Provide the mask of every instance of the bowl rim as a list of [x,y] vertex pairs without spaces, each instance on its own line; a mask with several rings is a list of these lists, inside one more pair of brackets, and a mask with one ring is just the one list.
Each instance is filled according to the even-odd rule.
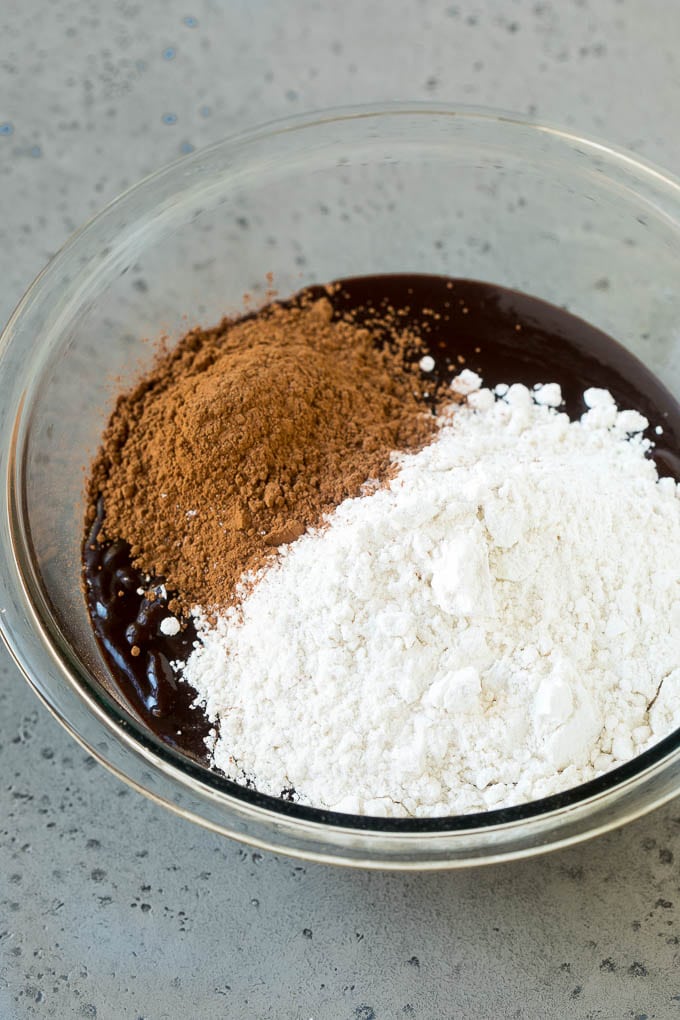
[[[30,554],[31,544],[22,507],[22,415],[28,388],[21,386],[23,366],[13,359],[12,337],[49,292],[50,283],[73,252],[134,197],[228,150],[335,123],[406,116],[449,117],[465,122],[487,121],[547,136],[571,148],[577,146],[594,159],[608,161],[653,184],[671,198],[680,218],[680,179],[625,150],[532,118],[482,107],[422,102],[343,107],[300,114],[243,131],[171,162],[128,188],[78,229],[38,275],[20,301],[0,338],[0,369],[7,369],[17,399],[0,410],[0,462],[5,461],[5,484],[0,490],[0,591],[4,608],[0,613],[0,632],[21,673],[58,721],[90,754],[138,791],[209,828],[262,847],[323,861],[381,867],[427,867],[458,866],[518,857],[573,843],[622,823],[621,813],[612,814],[610,800],[627,800],[642,784],[653,785],[661,770],[680,762],[680,729],[629,762],[589,782],[548,797],[503,809],[432,819],[387,819],[343,814],[286,802],[248,789],[196,765],[151,735],[88,676],[56,625]],[[158,794],[101,748],[102,733],[120,743],[147,769],[153,769],[164,779],[209,802],[258,826],[258,831],[244,831],[224,820],[211,820],[195,808],[179,805],[169,793]],[[460,856],[450,846],[441,859],[434,844],[465,836],[499,836],[526,829],[528,834],[545,821],[576,823],[576,828],[553,839],[515,843],[479,857],[462,847]],[[36,671],[35,655],[45,671],[48,663],[98,725],[97,739],[85,735]],[[645,802],[627,806],[626,821],[662,804],[680,791],[680,775]],[[586,824],[584,810],[599,807],[604,818],[599,824]],[[28,620],[33,640],[28,647],[17,635]],[[319,849],[333,833],[347,837],[327,849]],[[291,829],[302,841],[301,846],[290,845]],[[434,846],[425,852],[414,844],[424,840]],[[384,842],[395,842],[394,856]],[[352,846],[358,837],[358,856]]]

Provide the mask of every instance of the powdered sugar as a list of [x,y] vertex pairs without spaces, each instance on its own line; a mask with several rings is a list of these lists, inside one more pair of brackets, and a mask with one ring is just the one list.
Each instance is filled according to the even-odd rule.
[[578,423],[555,411],[562,397],[554,383],[532,393],[519,384],[480,391],[478,379],[463,379],[469,402],[443,423],[436,440],[418,454],[399,457],[400,471],[388,487],[339,505],[325,528],[289,545],[240,604],[211,624],[198,612],[201,641],[183,670],[213,722],[220,721],[213,762],[231,777],[251,776],[260,790],[276,794],[292,785],[302,801],[322,807],[378,815],[434,816],[487,809],[534,799],[581,783],[632,757],[680,724],[680,499],[675,482],[658,479],[639,432],[648,424],[637,412],[619,411],[606,391],[587,390],[587,412]]

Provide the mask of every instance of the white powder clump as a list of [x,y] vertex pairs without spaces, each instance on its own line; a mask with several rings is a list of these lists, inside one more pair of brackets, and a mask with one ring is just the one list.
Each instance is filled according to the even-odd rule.
[[537,386],[532,395],[536,403],[540,405],[544,405],[556,408],[562,403],[562,395],[560,386],[556,383],[550,383]]
[[472,370],[464,369],[451,382],[450,387],[454,392],[460,395],[466,395],[479,390],[482,384],[482,380],[480,376]]
[[611,393],[607,390],[599,388],[592,387],[585,390],[583,396],[584,402],[588,408],[603,407],[610,407],[615,406],[615,402]]
[[181,628],[180,621],[175,617],[169,616],[162,619],[159,626],[161,633],[166,636],[175,636],[180,633]]
[[550,399],[539,403],[524,386],[473,391],[477,399],[445,419],[434,443],[415,455],[398,456],[400,471],[387,487],[339,505],[324,528],[289,545],[241,602],[213,623],[198,614],[201,641],[184,666],[184,678],[195,687],[211,721],[219,724],[213,763],[234,779],[250,776],[261,791],[276,794],[292,786],[302,802],[336,810],[395,816],[435,816],[485,810],[532,800],[586,782],[643,750],[680,725],[680,494],[675,482],[658,479],[637,419],[623,418],[609,395],[590,390],[585,416],[575,423],[554,409],[555,388],[537,391]]

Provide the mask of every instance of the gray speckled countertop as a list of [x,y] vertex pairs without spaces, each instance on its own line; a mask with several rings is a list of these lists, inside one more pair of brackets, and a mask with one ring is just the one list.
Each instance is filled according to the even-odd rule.
[[[680,801],[598,841],[536,860],[464,873],[411,876],[341,871],[257,853],[194,827],[128,790],[85,755],[44,711],[3,652],[0,659],[0,1020],[36,1017],[154,1020],[185,1017],[368,1020],[463,1018],[680,1018]],[[75,227],[126,186],[157,166],[244,126],[315,107],[394,98],[433,98],[514,108],[612,139],[680,173],[679,5],[673,0],[420,0],[343,1],[166,0],[3,0],[0,10],[0,318],[5,320],[26,286]]]

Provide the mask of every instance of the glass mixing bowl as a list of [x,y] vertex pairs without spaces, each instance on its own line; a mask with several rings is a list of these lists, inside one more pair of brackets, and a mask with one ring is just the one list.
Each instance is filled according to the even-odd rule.
[[328,813],[259,795],[201,769],[161,743],[120,704],[91,630],[80,586],[84,470],[95,450],[118,388],[151,362],[153,348],[144,338],[181,335],[191,323],[210,324],[242,307],[242,294],[265,295],[269,272],[283,295],[310,283],[367,273],[422,272],[481,279],[521,290],[563,306],[612,335],[640,357],[680,398],[680,183],[629,155],[556,129],[490,111],[427,105],[336,111],[289,120],[227,140],[175,163],[131,189],[76,234],[34,283],[5,329],[0,350],[0,461],[5,478],[0,499],[0,620],[6,644],[29,682],[58,719],[92,755],[141,792],[215,831],[258,845],[321,861],[387,868],[435,868],[498,861],[573,843],[640,815],[680,793],[680,732],[606,776],[557,796],[510,809],[436,820],[389,820]]

